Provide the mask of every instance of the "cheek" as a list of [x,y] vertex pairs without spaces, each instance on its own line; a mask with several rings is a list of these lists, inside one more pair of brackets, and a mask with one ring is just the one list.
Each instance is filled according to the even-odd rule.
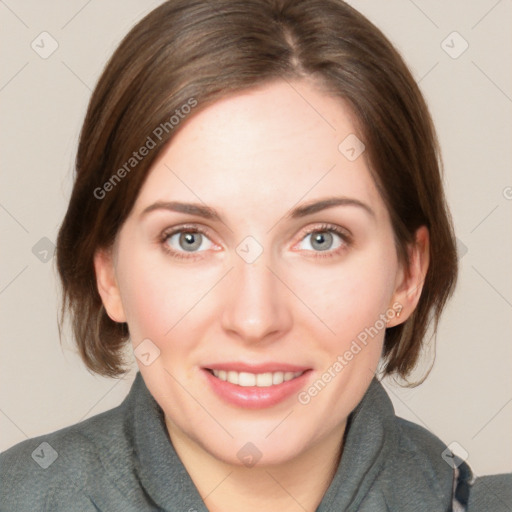
[[168,311],[173,311],[173,305],[170,301],[171,294],[161,295],[165,288],[162,278],[158,279],[158,269],[144,264],[142,261],[133,261],[129,256],[119,265],[119,269],[121,296],[133,342],[137,344],[139,338],[149,338],[154,341],[159,339],[169,329],[172,318]]
[[[322,328],[327,335],[321,337],[333,346],[332,349],[341,349],[366,329],[376,325],[383,334],[382,321],[378,321],[381,315],[389,308],[394,289],[394,282],[396,271],[396,259],[393,252],[386,249],[387,245],[374,243],[371,248],[351,255],[338,265],[319,266],[294,270],[295,289],[317,318],[315,322],[319,319],[325,324]],[[329,329],[333,335],[329,337]]]
[[[187,268],[176,263],[162,251],[135,251],[123,251],[124,257],[119,261],[117,271],[123,306],[126,314],[132,340],[135,346],[142,339],[149,338],[162,350],[169,345],[169,340],[178,333],[196,307],[218,277],[215,269],[204,267]],[[181,344],[185,344],[188,338],[184,337]],[[198,315],[193,315],[196,320]]]

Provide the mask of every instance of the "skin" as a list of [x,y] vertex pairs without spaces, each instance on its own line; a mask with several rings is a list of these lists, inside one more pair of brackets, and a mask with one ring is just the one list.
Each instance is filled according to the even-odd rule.
[[[211,362],[240,361],[249,363],[286,362],[312,368],[305,390],[349,348],[356,336],[398,302],[402,315],[389,319],[388,327],[407,320],[417,304],[428,265],[428,231],[423,227],[416,233],[416,244],[410,247],[411,264],[407,273],[397,258],[389,215],[370,174],[364,153],[352,163],[337,148],[349,134],[358,134],[350,109],[341,99],[327,96],[313,81],[305,80],[290,84],[280,81],[223,99],[188,119],[154,164],[132,210],[110,251],[98,251],[95,258],[98,289],[110,318],[128,324],[134,349],[148,337],[161,353],[148,367],[136,359],[147,387],[163,409],[172,443],[210,511],[316,509],[336,470],[347,418],[362,398],[375,373],[382,350],[384,328],[305,406],[294,396],[276,405],[254,411],[223,402],[205,383],[201,368]],[[357,205],[335,206],[301,218],[289,219],[287,213],[296,206],[333,196],[343,196],[360,201],[372,209],[373,216]],[[171,201],[191,202],[217,209],[223,221],[160,209],[142,214],[149,205]],[[208,230],[196,252],[187,252],[178,235],[165,240],[165,231],[183,224]],[[319,250],[308,233],[327,223],[349,231],[349,243],[328,230],[327,250]],[[250,234],[264,250],[252,264],[237,254],[237,247]],[[236,454],[249,441],[263,454],[255,467],[245,467]],[[170,255],[165,246],[186,255],[181,260]]]

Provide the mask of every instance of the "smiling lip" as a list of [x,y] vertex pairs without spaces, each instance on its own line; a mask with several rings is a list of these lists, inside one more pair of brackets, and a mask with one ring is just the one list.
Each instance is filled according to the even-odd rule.
[[[202,372],[207,380],[212,391],[224,401],[239,407],[253,409],[259,409],[274,406],[295,394],[303,387],[310,374],[310,368],[281,363],[270,363],[255,365],[250,365],[242,363],[219,363],[202,368]],[[213,374],[214,369],[218,376],[219,371],[256,374],[275,373],[280,372],[297,374],[291,380],[287,380],[280,383],[262,387],[254,385],[242,386],[220,379]]]

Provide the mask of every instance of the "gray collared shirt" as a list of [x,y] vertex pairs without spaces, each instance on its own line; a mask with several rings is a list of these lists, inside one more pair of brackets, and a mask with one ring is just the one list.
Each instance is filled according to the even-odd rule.
[[[64,429],[20,443],[0,455],[0,511],[85,511],[124,512],[131,511],[208,512],[195,486],[176,453],[168,436],[162,410],[149,392],[139,371],[128,395],[120,406]],[[446,446],[435,436],[419,426],[396,417],[390,400],[380,382],[374,379],[361,402],[350,416],[341,461],[334,477],[316,512],[353,511],[367,512],[394,511],[455,511],[459,505],[451,506],[457,483],[454,479],[453,463],[446,457]],[[469,511],[512,511],[512,474],[477,479],[473,486],[469,469],[466,465],[466,479],[458,483],[458,493],[463,503],[467,492],[471,490]]]

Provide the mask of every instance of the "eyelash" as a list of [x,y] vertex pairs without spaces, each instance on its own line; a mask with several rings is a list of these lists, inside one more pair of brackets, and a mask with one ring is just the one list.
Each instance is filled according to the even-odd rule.
[[333,224],[322,224],[310,229],[301,234],[300,242],[307,236],[314,233],[332,232],[339,236],[342,242],[342,245],[336,249],[323,251],[310,251],[314,253],[313,258],[320,258],[322,259],[335,257],[352,245],[352,238],[347,232],[347,231]]
[[[186,253],[171,249],[167,242],[170,237],[177,233],[199,233],[209,238],[208,230],[195,225],[183,225],[164,231],[160,237],[160,243],[164,251],[173,257],[179,259],[185,259],[194,261],[201,258],[197,253]],[[332,232],[339,236],[342,241],[342,245],[334,250],[318,251],[310,251],[315,253],[314,258],[331,258],[336,256],[340,253],[348,248],[352,245],[352,238],[346,231],[333,224],[322,224],[303,233],[299,241],[301,241],[307,236],[314,233],[323,232]]]
[[171,256],[177,259],[188,260],[194,261],[202,257],[197,254],[191,253],[187,255],[186,253],[173,250],[168,244],[167,242],[170,237],[177,233],[199,233],[203,235],[208,237],[208,231],[204,229],[199,226],[191,225],[184,225],[174,228],[170,229],[163,232],[160,238],[160,242],[164,251]]

